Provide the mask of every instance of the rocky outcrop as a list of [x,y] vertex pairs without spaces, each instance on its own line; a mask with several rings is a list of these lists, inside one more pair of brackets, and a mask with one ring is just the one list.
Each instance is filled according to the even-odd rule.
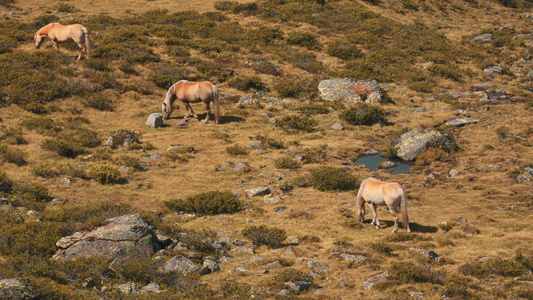
[[373,104],[380,103],[382,97],[379,85],[376,80],[360,80],[352,78],[344,78],[342,79],[338,79],[324,80],[319,83],[318,87],[321,98],[328,101],[342,101],[348,104],[352,104],[360,102],[364,102]]
[[29,282],[16,278],[11,278],[5,279],[0,280],[0,299],[36,299],[36,296],[32,288],[29,284]]
[[151,227],[143,221],[139,214],[133,214],[107,219],[105,225],[88,232],[77,232],[73,235],[62,238],[55,244],[60,248],[53,257],[55,260],[68,260],[75,259],[79,257],[90,257],[96,255],[107,257],[110,259],[121,257],[134,256],[142,258],[147,258],[154,254],[154,243],[157,243],[157,239]]
[[436,130],[412,130],[401,135],[397,142],[394,145],[395,155],[404,160],[409,161],[415,160],[418,156],[427,150],[430,146],[443,147],[451,151],[457,146],[448,135]]

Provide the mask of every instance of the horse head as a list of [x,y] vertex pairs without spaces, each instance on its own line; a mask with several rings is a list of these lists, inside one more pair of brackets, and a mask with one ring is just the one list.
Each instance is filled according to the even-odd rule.
[[37,33],[36,32],[34,36],[35,46],[38,50],[39,49],[41,44],[43,40],[42,36],[39,34]]
[[172,107],[171,105],[167,105],[164,101],[162,104],[162,111],[163,117],[166,121],[167,120],[169,119],[172,112]]

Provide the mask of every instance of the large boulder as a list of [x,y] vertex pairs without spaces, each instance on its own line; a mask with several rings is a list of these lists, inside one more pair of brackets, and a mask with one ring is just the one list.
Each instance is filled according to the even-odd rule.
[[55,244],[60,248],[53,257],[55,260],[68,260],[75,259],[79,257],[90,257],[96,255],[107,257],[110,259],[121,257],[133,256],[143,258],[147,258],[154,254],[154,244],[157,240],[151,227],[137,214],[133,214],[107,219],[105,225],[88,232],[78,232],[70,236],[62,238]]
[[0,279],[0,299],[36,299],[35,294],[28,281],[24,281],[17,278],[11,278],[7,279]]
[[360,80],[352,78],[345,78],[341,79],[333,79],[321,81],[318,86],[319,92],[322,99],[330,101],[342,101],[348,104],[352,104],[360,102],[364,102],[372,104],[381,103],[381,99],[382,97],[379,85],[376,80]]
[[412,130],[401,135],[397,142],[394,144],[394,149],[398,157],[406,161],[410,161],[414,160],[431,146],[439,147],[443,147],[450,151],[457,147],[451,138],[446,134],[436,130]]
[[151,127],[154,128],[158,128],[162,126],[163,126],[163,115],[160,113],[153,113],[151,114],[150,114],[146,122],[146,125]]

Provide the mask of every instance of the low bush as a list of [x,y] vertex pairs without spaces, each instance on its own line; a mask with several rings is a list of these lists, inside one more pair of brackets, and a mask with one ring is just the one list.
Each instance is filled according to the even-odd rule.
[[396,279],[401,283],[420,283],[427,282],[437,284],[442,284],[443,280],[444,274],[438,272],[433,270],[431,266],[427,264],[408,262],[397,262],[392,264],[390,271],[391,276]]
[[291,157],[289,156],[283,156],[285,157],[276,158],[274,161],[275,167],[279,169],[298,169],[300,166],[298,162]]
[[4,135],[0,136],[0,140],[8,144],[15,145],[27,144],[28,143],[24,138],[23,133],[21,128],[7,128],[3,131]]
[[275,275],[274,278],[277,281],[282,283],[291,281],[294,282],[302,281],[309,282],[313,282],[313,278],[312,276],[301,271],[290,268],[285,268]]
[[311,175],[309,180],[311,185],[315,188],[320,191],[344,191],[355,190],[357,187],[357,179],[345,169],[341,168],[329,167],[321,167],[323,168],[318,168],[311,171]]
[[46,164],[40,164],[33,167],[32,168],[32,173],[36,176],[42,177],[47,179],[52,178],[59,176],[59,171],[52,167]]
[[23,166],[27,164],[27,162],[25,158],[26,154],[22,151],[19,149],[15,149],[9,146],[5,145],[0,145],[0,161],[11,163],[13,163],[18,166]]
[[343,120],[352,125],[365,125],[370,126],[377,123],[387,124],[390,123],[386,120],[384,111],[381,108],[369,105],[365,103],[362,103],[347,109],[342,112],[340,116]]
[[522,275],[528,272],[533,272],[533,259],[525,257],[519,253],[514,259],[491,259],[486,261],[470,263],[463,265],[459,267],[459,272],[465,275],[473,276],[479,278],[485,278],[493,274],[508,277],[514,277]]
[[296,76],[283,76],[276,79],[273,84],[273,88],[280,97],[294,98],[298,98],[304,96],[310,98],[316,95],[316,85],[312,86],[315,82],[311,80],[306,80],[300,77]]
[[231,77],[231,79],[227,81],[229,86],[237,89],[242,91],[257,90],[263,90],[265,87],[263,83],[262,82],[261,78],[254,76],[239,75],[237,76]]
[[193,157],[189,154],[197,152],[196,151],[193,147],[187,146],[183,146],[178,148],[170,150],[165,152],[164,156],[169,159],[173,161],[187,162],[189,158]]
[[248,155],[248,151],[247,147],[236,144],[235,145],[229,146],[226,147],[226,152],[232,156],[247,155]]
[[20,206],[39,211],[43,210],[46,202],[52,200],[48,190],[45,186],[37,183],[27,183],[23,182],[21,183],[15,183],[13,189],[12,197],[11,201],[14,206]]
[[279,127],[289,132],[299,131],[312,132],[315,130],[315,126],[319,123],[317,121],[311,118],[303,116],[293,115],[285,116],[277,120],[275,124]]
[[183,243],[186,248],[191,249],[205,253],[213,254],[217,254],[218,250],[214,246],[214,241],[216,237],[216,232],[212,231],[208,229],[204,229],[204,230],[200,232],[192,231],[188,231],[179,235],[179,242]]
[[24,127],[30,130],[36,130],[39,134],[43,134],[51,136],[54,136],[63,129],[52,119],[47,117],[29,117],[31,118],[24,119],[21,124]]
[[96,165],[98,166],[93,166],[89,171],[89,176],[93,178],[98,182],[102,184],[109,184],[116,183],[119,181],[120,177],[120,171],[116,168],[111,166],[105,165]]
[[345,60],[355,59],[364,56],[363,52],[355,45],[349,42],[345,41],[336,41],[328,45],[327,50],[328,54],[335,57]]
[[141,171],[145,170],[141,163],[140,159],[131,156],[125,155],[121,155],[113,159],[114,163],[121,166],[125,166],[131,168],[131,169]]
[[251,286],[246,283],[240,283],[232,281],[225,281],[220,288],[224,299],[250,299],[255,297],[255,292],[253,292]]
[[9,178],[9,177],[5,172],[1,171],[0,172],[0,193],[11,193],[13,189],[13,183]]
[[290,63],[296,67],[309,73],[314,74],[318,74],[325,69],[325,68],[321,61],[317,60],[316,54],[312,52],[304,51],[297,51],[299,50],[289,48],[283,51],[277,53],[283,60]]
[[318,43],[316,35],[306,32],[290,32],[287,37],[286,40],[288,44],[293,45],[297,45],[305,47],[310,50],[320,49],[320,44]]
[[211,191],[213,192],[205,192],[194,196],[188,197],[184,200],[180,199],[165,201],[165,205],[170,209],[174,211],[181,211],[189,213],[193,213],[203,215],[232,214],[243,210],[244,208],[243,203],[239,200],[237,196],[230,192]]
[[287,237],[285,230],[276,228],[269,228],[265,225],[261,225],[259,226],[253,226],[246,228],[242,231],[243,236],[251,240],[254,245],[266,245],[270,247],[275,249],[281,247],[283,242]]
[[369,247],[378,252],[378,253],[385,254],[389,256],[391,256],[394,250],[393,246],[390,245],[386,243],[380,242],[373,242],[369,244]]
[[108,141],[105,145],[109,145],[112,149],[116,149],[120,146],[128,145],[127,146],[139,143],[142,134],[134,132],[130,130],[120,129],[121,130],[113,131],[110,135]]
[[83,103],[85,107],[89,107],[102,111],[114,111],[113,101],[111,100],[105,95],[101,93],[97,93],[95,94],[84,98],[84,99]]

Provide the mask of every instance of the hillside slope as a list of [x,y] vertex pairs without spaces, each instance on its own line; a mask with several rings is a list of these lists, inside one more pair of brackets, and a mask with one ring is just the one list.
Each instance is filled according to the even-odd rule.
[[[533,180],[532,73],[533,18],[531,1],[419,1],[415,0],[365,1],[121,1],[103,2],[27,0],[2,2],[0,53],[0,228],[0,281],[10,278],[28,279],[35,295],[42,298],[233,298],[353,298],[445,298],[530,299],[533,266],[531,210],[533,195],[529,180]],[[52,260],[59,238],[99,228],[109,218],[138,212],[157,232],[174,240],[168,248],[149,259],[130,258],[113,263],[101,257],[67,262]],[[151,113],[160,112],[166,91],[175,82],[182,79],[213,81],[221,92],[222,124],[189,121],[176,127],[186,113],[181,103],[160,129],[144,124]],[[354,200],[360,181],[371,176],[402,184],[408,197],[411,234],[391,233],[393,222],[388,210],[379,207],[380,231],[370,224],[369,208],[364,223],[357,222]],[[350,78],[377,80],[385,101],[378,105],[387,121],[370,125],[351,125],[345,118],[353,104],[322,101],[317,86],[323,79]],[[374,171],[353,162],[373,150],[382,151],[396,161],[393,145],[401,134],[416,129],[444,132],[459,146],[452,151],[434,145],[409,164],[410,174],[392,174],[386,170]],[[61,44],[57,53],[49,40],[36,50],[32,38],[35,31],[49,22],[80,23],[89,28],[93,57],[75,62],[79,50],[75,44]],[[205,275],[161,274],[157,268],[179,254],[200,265],[208,257],[227,260],[218,271]],[[237,194],[243,210],[220,213],[215,206],[203,205],[209,213],[183,214],[179,201],[201,199],[207,192],[223,192],[222,203]],[[284,238],[281,244],[269,241],[254,246],[253,254],[213,249],[214,240],[243,241],[245,247],[255,243],[249,232],[259,228],[268,237],[268,228]],[[112,287],[132,281],[140,287],[154,282],[162,286],[159,294],[128,296]],[[311,286],[285,296],[277,295],[293,281],[313,281]],[[389,271],[387,279],[368,290],[362,284],[371,277]],[[445,125],[450,119],[471,118],[478,122],[459,127]],[[271,196],[248,196],[247,190],[267,186]],[[205,117],[204,105],[192,104],[200,119]],[[353,181],[324,192],[320,186]],[[424,255],[430,250],[441,257],[440,261]],[[331,128],[337,121],[344,124],[343,131]],[[86,288],[90,277],[95,288]],[[235,165],[247,165],[235,171]]]

